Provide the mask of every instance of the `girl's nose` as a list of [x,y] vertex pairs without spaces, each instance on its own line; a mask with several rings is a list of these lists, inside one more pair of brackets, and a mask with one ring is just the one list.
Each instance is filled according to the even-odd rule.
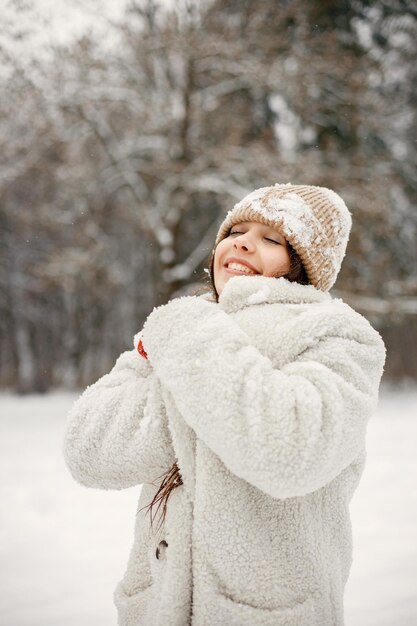
[[253,242],[251,242],[250,237],[247,236],[247,233],[243,233],[235,237],[233,242],[236,249],[242,249],[246,251],[252,251],[254,248]]

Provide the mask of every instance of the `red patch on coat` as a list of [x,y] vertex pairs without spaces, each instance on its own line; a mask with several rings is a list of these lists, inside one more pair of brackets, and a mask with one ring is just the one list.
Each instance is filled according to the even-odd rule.
[[137,349],[139,354],[144,358],[146,359],[148,358],[147,355],[146,351],[144,349],[143,344],[141,338],[138,343]]

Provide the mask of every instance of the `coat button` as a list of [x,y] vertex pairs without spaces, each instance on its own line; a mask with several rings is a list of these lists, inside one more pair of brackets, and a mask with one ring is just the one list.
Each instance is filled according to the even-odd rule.
[[168,545],[168,543],[164,540],[162,540],[158,545],[158,546],[156,549],[156,558],[159,559],[164,557],[165,555],[165,550]]

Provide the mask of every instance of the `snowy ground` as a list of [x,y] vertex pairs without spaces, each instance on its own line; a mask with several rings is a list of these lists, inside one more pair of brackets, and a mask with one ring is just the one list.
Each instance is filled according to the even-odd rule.
[[[139,487],[120,492],[102,492],[79,487],[69,476],[61,456],[61,445],[66,413],[73,399],[71,394],[55,394],[48,396],[19,398],[0,394],[0,499],[0,623],[5,626],[116,626],[116,617],[112,602],[113,587],[123,573],[131,541]],[[413,626],[417,624],[417,453],[417,389],[405,392],[383,391],[377,416],[370,423],[368,433],[368,464],[351,506],[354,537],[354,562],[346,592],[346,626]]]

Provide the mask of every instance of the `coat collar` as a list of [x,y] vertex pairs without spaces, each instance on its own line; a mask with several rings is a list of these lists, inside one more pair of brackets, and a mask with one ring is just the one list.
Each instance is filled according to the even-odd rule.
[[284,278],[277,278],[261,276],[237,276],[230,279],[224,287],[219,299],[219,304],[221,308],[227,312],[233,312],[248,306],[257,304],[276,303],[294,304],[311,303],[317,303],[331,300],[330,294],[319,290],[311,285],[301,285],[297,283],[290,282]]

